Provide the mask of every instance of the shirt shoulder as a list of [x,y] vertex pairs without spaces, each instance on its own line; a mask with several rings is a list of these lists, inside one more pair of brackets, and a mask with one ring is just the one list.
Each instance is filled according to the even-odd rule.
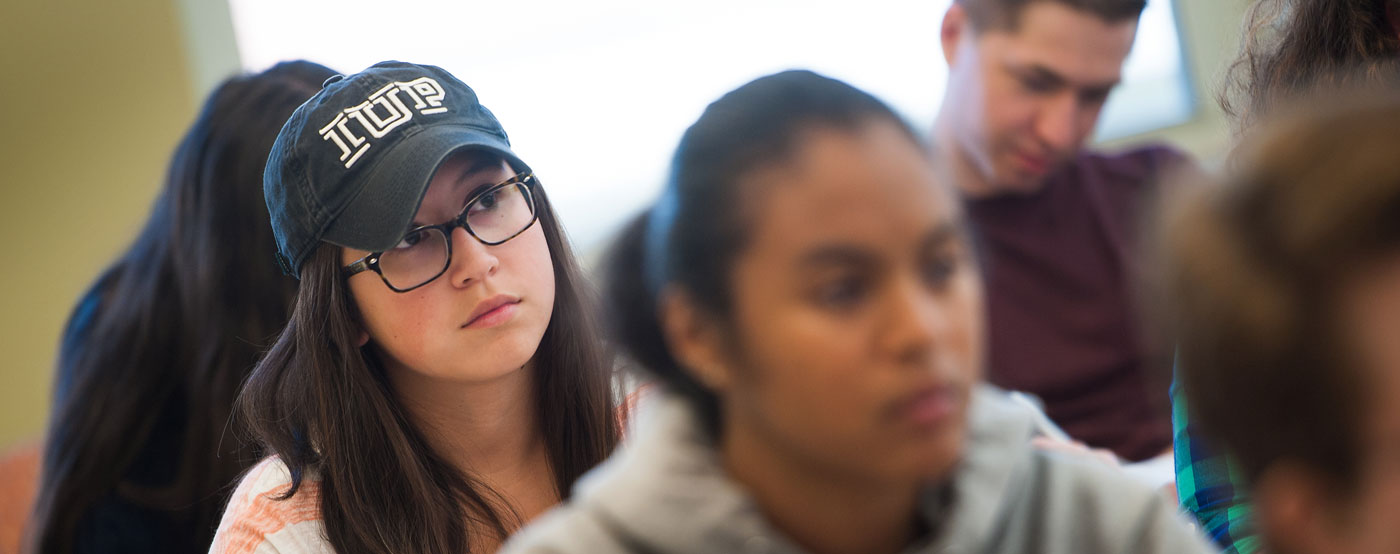
[[334,552],[325,536],[324,526],[320,512],[320,480],[314,476],[305,477],[296,493],[289,498],[283,498],[292,485],[291,475],[285,464],[277,457],[269,457],[253,467],[243,477],[228,504],[210,549],[210,553],[231,554],[266,554],[270,553],[293,554],[330,554]]
[[1075,159],[1074,165],[1086,168],[1125,174],[1148,175],[1196,165],[1189,154],[1170,146],[1162,144],[1152,144],[1116,151],[1086,151]]
[[1124,472],[1095,461],[1057,453],[1034,452],[1034,473],[1039,476],[1033,495],[1044,511],[1036,517],[1046,518],[1046,528],[1064,532],[1061,543],[1076,545],[1072,550],[1153,553],[1208,553],[1217,551],[1164,494],[1138,482]]
[[1078,156],[1067,168],[1063,175],[1074,180],[1100,182],[1110,186],[1125,186],[1130,188],[1151,190],[1204,176],[1205,172],[1189,154],[1169,146],[1156,144],[1112,152],[1087,151]]
[[647,550],[636,545],[629,545],[624,531],[618,525],[610,525],[605,518],[585,507],[567,503],[547,512],[510,537],[500,550],[500,554],[622,554]]

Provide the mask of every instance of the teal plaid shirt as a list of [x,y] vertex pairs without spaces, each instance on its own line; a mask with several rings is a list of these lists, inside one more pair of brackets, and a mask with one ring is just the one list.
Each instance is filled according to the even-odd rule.
[[1204,442],[1198,427],[1189,421],[1185,394],[1175,379],[1170,389],[1177,490],[1181,508],[1194,516],[1200,523],[1204,532],[1228,554],[1254,554],[1263,550],[1253,522],[1252,506],[1239,471],[1230,458]]

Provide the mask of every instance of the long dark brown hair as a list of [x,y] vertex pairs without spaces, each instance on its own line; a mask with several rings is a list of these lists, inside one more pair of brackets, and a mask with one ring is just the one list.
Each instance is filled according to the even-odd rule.
[[[400,405],[372,346],[359,347],[359,316],[340,270],[340,248],[323,242],[305,264],[292,318],[266,357],[253,372],[240,399],[242,414],[263,442],[289,468],[293,483],[283,499],[293,496],[313,471],[320,475],[321,512],[330,544],[339,552],[426,553],[457,554],[468,551],[468,533],[485,533],[503,540],[520,522],[502,497],[460,471],[434,450]],[[536,187],[539,218],[552,259],[556,291],[552,317],[533,359],[536,415],[545,440],[556,489],[563,498],[577,478],[609,455],[620,437],[611,396],[611,362],[596,333],[592,296],[542,187]]]
[[1236,134],[1244,134],[1273,109],[1295,103],[1303,96],[1362,85],[1400,85],[1400,40],[1391,21],[1388,10],[1400,9],[1395,0],[1258,0],[1248,9],[1239,55],[1229,68],[1218,99],[1225,112],[1234,119]]
[[[130,248],[101,275],[70,315],[59,351],[54,399],[44,451],[38,496],[29,534],[32,549],[43,554],[109,548],[207,551],[231,483],[256,456],[251,446],[224,432],[239,387],[288,312],[296,282],[280,273],[271,253],[276,252],[261,192],[262,171],[273,141],[286,118],[334,72],[310,62],[288,62],[259,74],[228,79],[208,97],[197,120],[179,143],[147,224]],[[110,520],[114,511],[122,515],[142,511],[145,525]]]

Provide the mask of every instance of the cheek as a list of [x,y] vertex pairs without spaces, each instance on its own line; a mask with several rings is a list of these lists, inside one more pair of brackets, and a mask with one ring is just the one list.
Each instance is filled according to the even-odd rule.
[[1027,95],[1021,88],[1020,84],[1009,76],[1000,72],[987,77],[987,84],[981,112],[985,120],[988,134],[999,137],[1015,130],[1026,127],[1033,118],[1035,106],[1034,98]]
[[511,327],[508,332],[501,336],[504,340],[491,347],[493,366],[511,367],[524,363],[533,357],[552,319],[556,294],[555,277],[551,255],[540,224],[536,223],[527,231],[501,246],[497,253],[501,268],[493,280],[493,288],[498,292],[505,292],[521,296],[526,307],[521,313],[517,325]]
[[366,278],[351,284],[350,289],[355,303],[361,315],[362,324],[371,341],[392,359],[414,368],[422,364],[422,353],[429,349],[428,341],[434,334],[426,332],[433,327],[437,310],[430,309],[435,303],[427,301],[430,286],[406,293],[395,293],[378,281]]
[[1075,144],[1081,147],[1090,139],[1096,127],[1104,105],[1100,104],[1097,108],[1085,108],[1081,111],[1077,125],[1078,136]]
[[872,454],[889,446],[882,443],[883,412],[893,393],[901,393],[892,371],[882,371],[872,353],[873,338],[860,324],[806,310],[767,310],[770,317],[741,327],[744,357],[732,395],[739,410],[747,411],[778,441],[810,458],[824,460],[830,464],[870,470]]
[[1395,525],[1395,514],[1400,513],[1400,467],[1395,467],[1393,463],[1388,475],[1363,484],[1361,489],[1366,497],[1349,511],[1349,517],[1355,525],[1348,525],[1340,531],[1336,541],[1340,544],[1349,544],[1346,551],[1367,554],[1376,554],[1400,552],[1400,526]]
[[764,326],[769,331],[760,336],[750,332],[746,343],[752,345],[748,362],[748,388],[767,399],[775,415],[795,425],[809,423],[812,428],[835,432],[845,429],[857,430],[868,417],[869,408],[862,389],[869,386],[870,375],[861,370],[869,361],[863,338],[849,329],[838,328],[825,318],[808,313],[788,317]]
[[961,272],[953,283],[951,295],[946,305],[950,319],[948,340],[943,342],[948,355],[957,357],[953,361],[956,367],[962,370],[967,383],[975,383],[981,379],[985,354],[986,326],[983,291],[981,278],[975,271],[967,270]]
[[510,282],[505,285],[519,287],[516,293],[528,298],[532,305],[545,309],[546,316],[551,312],[556,292],[552,256],[542,229],[542,224],[537,222],[534,226],[505,245],[511,247],[501,255],[501,264]]

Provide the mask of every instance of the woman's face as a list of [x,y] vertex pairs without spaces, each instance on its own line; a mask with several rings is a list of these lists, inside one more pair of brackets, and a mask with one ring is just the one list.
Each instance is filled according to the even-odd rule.
[[732,273],[733,308],[726,334],[731,348],[717,354],[728,362],[720,378],[705,378],[720,394],[726,434],[739,431],[755,434],[779,456],[843,474],[888,480],[921,481],[945,477],[961,454],[970,389],[979,376],[983,344],[982,299],[979,278],[964,237],[955,200],[918,147],[893,123],[875,120],[853,131],[813,129],[803,138],[789,160],[747,174],[740,186],[753,194],[737,208],[750,225],[749,245],[738,257]]
[[[484,245],[458,226],[451,232],[451,262],[448,270],[424,286],[402,293],[391,290],[374,272],[363,272],[349,278],[349,290],[361,314],[369,342],[381,355],[392,378],[419,377],[463,383],[484,382],[514,372],[531,360],[551,319],[555,290],[551,258],[540,223],[536,222],[515,238],[495,246]],[[451,156],[435,173],[411,226],[444,223],[456,217],[478,190],[509,180],[515,172],[499,158],[470,151]],[[365,256],[368,252],[345,248],[341,261],[346,264]]]

